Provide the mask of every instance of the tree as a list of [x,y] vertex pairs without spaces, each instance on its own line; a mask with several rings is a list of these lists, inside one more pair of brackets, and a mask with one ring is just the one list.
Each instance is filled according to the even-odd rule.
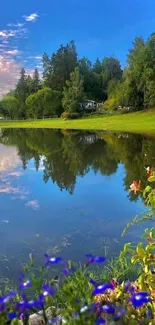
[[17,84],[15,91],[15,95],[18,100],[19,100],[20,106],[19,113],[19,117],[25,117],[25,101],[28,95],[28,92],[27,77],[24,69],[22,68],[20,73],[20,77]]
[[1,113],[4,117],[8,117],[10,119],[15,119],[19,117],[18,115],[19,113],[19,103],[18,99],[12,96],[10,97],[4,97],[1,101],[1,107],[0,109]]
[[120,61],[112,57],[105,57],[102,63],[102,84],[103,90],[106,94],[107,92],[109,82],[113,79],[121,80],[122,76],[122,72],[121,68]]
[[32,84],[33,90],[32,90],[34,93],[38,91],[41,87],[41,83],[39,74],[38,69],[35,69],[33,76]]
[[93,71],[98,74],[100,75],[102,72],[102,64],[100,60],[98,59],[100,58],[97,58],[93,66]]
[[77,112],[79,107],[79,103],[80,103],[84,96],[83,82],[83,78],[80,73],[78,68],[74,68],[76,69],[70,74],[70,80],[66,81],[66,87],[64,87],[63,97],[62,104],[65,111],[72,112]]
[[70,43],[65,46],[61,45],[57,52],[52,55],[50,59],[47,54],[44,54],[43,59],[43,67],[44,69],[43,76],[45,83],[45,85],[49,87],[54,90],[62,91],[64,86],[65,86],[66,81],[69,80],[70,74],[75,68],[77,64],[77,54],[75,45],[74,41],[71,41]]
[[25,101],[27,94],[28,90],[27,83],[27,77],[24,69],[22,68],[20,73],[20,77],[17,84],[16,89],[16,97],[18,97],[18,98],[21,103],[25,102]]
[[35,94],[31,94],[26,100],[27,112],[27,117],[37,118],[52,117],[55,115],[60,115],[62,111],[61,100],[61,93],[57,91],[53,91],[49,88],[47,87],[42,88],[44,89],[38,90]]
[[88,59],[84,57],[85,58],[80,59],[79,62],[79,69],[81,74],[84,78],[84,92],[86,97],[96,100],[101,99],[103,99],[103,93],[102,89],[101,76],[97,73],[94,70],[91,63]]

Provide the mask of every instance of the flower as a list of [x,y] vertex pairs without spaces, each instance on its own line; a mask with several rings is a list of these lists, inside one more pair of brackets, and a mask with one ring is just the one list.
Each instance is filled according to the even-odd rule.
[[126,314],[126,310],[124,308],[120,308],[115,314],[115,315],[113,319],[114,321],[118,321],[122,316]]
[[32,287],[32,282],[28,280],[23,282],[19,285],[19,289],[21,290],[26,289]]
[[46,259],[45,266],[52,264],[57,264],[62,261],[62,258],[60,257],[51,257],[51,258],[47,255],[49,254],[45,254]]
[[131,298],[131,301],[134,307],[138,307],[136,308],[143,306],[143,304],[150,302],[151,300],[148,293],[146,292],[140,292],[138,293]]
[[95,280],[91,279],[90,278],[89,283],[90,283],[95,287],[97,287],[97,284]]
[[152,242],[154,240],[150,237],[149,237],[145,239],[149,242]]
[[147,172],[147,176],[148,178],[154,175],[153,174],[154,169],[151,167],[149,166],[145,168]]
[[93,262],[97,263],[101,263],[105,262],[105,257],[98,256],[94,256],[91,254],[87,254],[86,256],[88,260],[87,261],[88,264],[95,263]]
[[89,307],[86,305],[85,305],[81,307],[80,312],[81,313],[83,313],[87,311]]
[[6,304],[8,304],[12,298],[16,296],[16,292],[12,291],[11,290],[7,296],[4,296],[0,297],[0,309],[1,311],[5,309]]
[[11,320],[15,319],[17,316],[18,315],[14,312],[10,312],[8,315],[8,318]]
[[110,282],[113,286],[115,289],[118,285],[118,283],[116,279],[112,279]]
[[95,288],[92,293],[93,297],[95,295],[102,294],[108,289],[113,290],[114,288],[112,284],[102,284],[104,285],[100,285]]
[[115,312],[115,308],[113,306],[107,305],[106,305],[102,306],[103,313],[104,312],[111,314],[114,314]]
[[47,295],[55,295],[55,292],[54,288],[52,288],[50,284],[45,284],[44,286],[43,284],[42,290],[43,288],[43,293],[42,293],[45,298]]
[[130,191],[133,191],[135,194],[140,191],[141,183],[140,179],[137,183],[137,181],[133,181],[133,182],[130,186]]
[[95,323],[95,325],[99,325],[107,323],[106,322],[103,318],[99,318]]

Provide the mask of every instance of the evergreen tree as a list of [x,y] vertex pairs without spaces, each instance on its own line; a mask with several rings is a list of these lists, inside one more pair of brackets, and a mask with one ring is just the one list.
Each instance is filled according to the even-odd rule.
[[20,105],[19,117],[24,118],[25,116],[25,101],[28,95],[28,91],[27,78],[25,71],[25,70],[26,69],[22,68],[20,73],[20,77],[16,87],[15,94],[16,97],[18,98]]
[[41,87],[41,83],[39,74],[38,69],[35,69],[33,76],[32,84],[33,90],[33,92],[37,92]]
[[61,45],[57,52],[52,55],[51,59],[49,59],[48,55],[44,53],[43,60],[43,66],[44,70],[43,75],[45,83],[45,85],[53,89],[54,90],[62,91],[64,86],[65,86],[66,81],[69,80],[70,74],[75,68],[77,64],[77,54],[75,44],[72,40],[70,43],[65,46]]

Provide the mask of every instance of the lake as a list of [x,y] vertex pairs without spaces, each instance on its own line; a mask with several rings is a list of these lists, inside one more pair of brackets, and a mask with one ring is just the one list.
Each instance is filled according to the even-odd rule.
[[121,234],[126,225],[135,215],[143,212],[145,208],[141,195],[129,192],[130,185],[133,180],[141,180],[143,189],[146,183],[146,171],[144,167],[150,166],[155,167],[155,143],[154,138],[138,135],[100,132],[96,133],[76,131],[39,129],[1,129],[0,134],[0,276],[14,278],[19,271],[20,267],[28,258],[28,254],[32,252],[40,263],[44,258],[43,253],[47,252],[52,256],[61,256],[66,259],[72,259],[76,261],[83,261],[87,253],[106,255],[108,259],[119,253],[125,242],[132,241],[134,245],[140,238],[147,223],[132,227],[123,238]]

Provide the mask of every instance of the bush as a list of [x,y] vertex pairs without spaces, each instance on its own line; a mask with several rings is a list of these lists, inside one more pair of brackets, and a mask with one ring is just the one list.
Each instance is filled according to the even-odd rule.
[[103,108],[107,110],[112,110],[113,108],[113,110],[117,109],[117,105],[118,106],[115,98],[111,98],[107,100],[106,100],[103,105]]
[[61,119],[65,120],[70,119],[76,119],[80,117],[80,114],[76,112],[71,112],[73,113],[69,112],[66,112],[66,111],[61,114]]

